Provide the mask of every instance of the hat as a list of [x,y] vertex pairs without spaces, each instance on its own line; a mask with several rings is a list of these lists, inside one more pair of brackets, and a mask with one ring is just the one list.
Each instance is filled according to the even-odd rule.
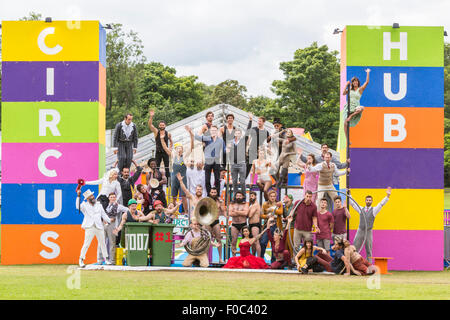
[[282,123],[280,119],[281,118],[274,118],[273,124],[282,124]]
[[132,204],[137,204],[137,201],[134,199],[130,199],[128,202],[128,206],[130,206]]
[[293,196],[291,194],[287,194],[289,195],[285,195],[291,200],[293,200]]
[[84,198],[86,201],[89,197],[94,195],[94,193],[89,189],[83,193]]
[[157,200],[153,203],[153,207],[156,207],[158,205],[163,205],[162,201],[158,200]]

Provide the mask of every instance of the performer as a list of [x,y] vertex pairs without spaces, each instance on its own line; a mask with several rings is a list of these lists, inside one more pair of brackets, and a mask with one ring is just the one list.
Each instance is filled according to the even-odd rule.
[[252,124],[253,114],[249,112],[249,120],[246,134],[249,138],[247,145],[248,153],[247,170],[247,177],[250,172],[251,167],[254,161],[258,158],[260,149],[264,144],[267,140],[269,136],[269,132],[264,128],[266,119],[262,116],[258,117],[257,126],[252,128]]
[[[124,206],[118,203],[115,193],[111,193],[109,196],[109,203],[105,211],[110,219],[110,224],[104,226],[104,232],[106,241],[107,240],[109,248],[109,260],[111,264],[115,264],[114,257],[115,257],[116,241],[116,236],[113,232],[115,227],[119,225],[119,220],[121,220],[122,214],[127,212],[128,209]],[[102,262],[105,258],[102,254],[100,245],[98,246],[97,255],[97,260]]]
[[[217,190],[220,190],[220,176],[221,153],[223,152],[224,144],[223,140],[217,135],[218,131],[217,127],[214,125],[212,125],[209,130],[210,136],[203,134],[202,136],[198,135],[195,135],[195,139],[199,141],[205,142],[204,157],[205,155],[205,180],[206,190],[209,195],[211,185],[211,172],[215,173],[214,174],[214,183]],[[188,126],[187,127],[188,132],[192,133],[192,129]]]
[[268,230],[270,226],[275,221],[270,220],[265,230],[260,233],[256,237],[250,238],[250,232],[248,226],[242,227],[242,232],[243,238],[239,244],[240,252],[240,256],[234,256],[229,259],[227,263],[223,268],[238,269],[243,269],[241,268],[250,269],[268,269],[269,267],[263,258],[253,256],[250,252],[250,248],[255,241],[258,241],[261,236]]
[[[294,207],[293,198],[294,197],[290,194],[284,196],[283,201],[283,228],[287,228],[287,224],[286,226],[285,223],[288,219]],[[291,256],[292,258],[294,255],[293,245],[294,233],[294,224],[290,222],[289,227],[289,232],[287,240],[286,239],[287,246]],[[292,216],[292,217],[295,222],[296,218],[295,211]]]
[[317,199],[317,195],[316,190],[317,192],[318,186],[319,172],[311,172],[309,169],[310,166],[314,167],[317,163],[314,154],[309,154],[306,159],[306,164],[301,159],[301,154],[302,150],[300,148],[296,151],[300,154],[296,164],[302,169],[305,175],[303,186],[303,196],[305,197],[307,189],[313,192],[312,201],[315,203]]
[[118,154],[118,168],[120,172],[125,167],[130,168],[133,157],[137,150],[138,142],[138,134],[136,125],[132,122],[133,116],[131,113],[125,114],[124,121],[118,123],[115,128],[114,135],[113,146],[114,154]]
[[347,239],[347,219],[350,219],[350,214],[346,206],[346,204],[342,205],[342,200],[340,196],[336,196],[334,200],[334,204],[335,204],[333,212],[332,212],[334,220],[334,224],[332,237],[333,239],[337,236],[345,240]]
[[196,189],[195,194],[192,194],[186,187],[183,181],[183,178],[179,172],[176,176],[180,184],[181,189],[182,189],[186,196],[186,197],[189,201],[189,217],[192,219],[191,215],[194,213],[194,210],[197,204],[203,198],[203,188],[201,185],[197,185]]
[[353,77],[351,80],[346,83],[345,89],[343,93],[344,97],[348,92],[348,87],[351,82],[350,95],[350,114],[347,118],[348,112],[348,104],[345,105],[343,110],[345,119],[344,126],[344,130],[348,142],[348,126],[353,127],[357,125],[361,118],[364,107],[360,105],[360,99],[363,93],[369,82],[370,73],[371,69],[366,69],[366,81],[360,88],[360,81],[357,77]]
[[[319,205],[319,200],[323,198],[326,193],[331,198],[329,199],[334,199],[338,194],[334,191],[326,191],[329,190],[335,190],[333,183],[333,174],[340,176],[346,174],[346,170],[337,170],[335,164],[331,162],[332,156],[331,152],[328,152],[325,156],[325,161],[316,165],[316,166],[309,165],[308,168],[310,172],[319,172],[318,190],[316,203]],[[347,171],[350,172],[350,168],[348,168]]]
[[[260,214],[261,214],[261,207],[257,200],[257,195],[255,191],[251,191],[249,195],[249,209],[248,220],[250,232],[252,237],[256,237],[262,230]],[[261,247],[259,241],[255,241],[252,246],[252,253],[256,256],[261,257]]]
[[376,271],[375,267],[372,265],[356,251],[356,248],[347,240],[343,240],[344,249],[344,253],[346,258],[350,263],[352,273],[356,275],[369,275],[375,273]]
[[258,153],[258,159],[253,160],[251,171],[252,173],[251,180],[253,183],[255,174],[259,175],[258,176],[257,181],[258,188],[259,186],[260,191],[264,193],[264,198],[267,202],[269,196],[268,191],[272,185],[272,180],[269,174],[269,171],[272,165],[270,161],[266,160],[266,154],[265,149],[261,148]]
[[154,220],[156,220],[158,224],[159,223],[171,223],[171,222],[173,218],[173,214],[176,211],[172,209],[169,211],[173,213],[168,215],[167,211],[165,211],[169,209],[164,208],[162,202],[158,200],[157,199],[153,205],[155,209],[151,212],[149,213],[154,216]]
[[317,225],[317,209],[316,205],[312,201],[312,192],[309,190],[307,190],[305,198],[299,202],[300,201],[295,201],[294,207],[297,206],[295,212],[291,211],[290,215],[292,216],[296,214],[294,229],[294,252],[298,252],[301,244],[302,240],[312,240],[312,233],[313,227],[317,232],[321,232]]
[[110,193],[115,193],[117,198],[122,203],[122,193],[120,185],[118,181],[118,174],[117,169],[112,169],[104,174],[103,178],[93,181],[86,181],[85,184],[88,185],[97,185],[101,184],[102,186],[100,191],[97,197],[97,199],[101,204],[104,210],[105,210],[109,203],[108,197]]
[[130,199],[128,203],[128,209],[126,213],[122,215],[122,218],[120,223],[119,226],[114,229],[113,233],[116,235],[120,232],[125,224],[125,223],[130,222],[150,222],[155,224],[159,223],[154,219],[154,215],[153,215],[149,213],[146,217],[141,211],[137,210],[137,201],[133,199]]
[[117,179],[120,185],[122,193],[122,201],[118,203],[124,204],[122,205],[127,205],[129,200],[133,198],[133,193],[132,191],[136,182],[139,178],[142,172],[143,168],[142,166],[137,165],[137,164],[133,159],[133,163],[134,163],[136,167],[136,171],[131,177],[130,174],[130,168],[128,167],[123,167],[121,173],[121,174]]
[[[210,225],[205,227],[211,234],[213,238],[217,241],[218,245],[217,247],[219,256],[219,263],[221,264],[225,264],[225,262],[222,258],[222,237],[220,227],[220,222],[219,217]],[[226,210],[224,201],[221,200],[218,193],[218,190],[214,188],[211,188],[209,196],[211,198],[215,201],[219,210],[219,216],[225,216],[225,214]]]
[[285,267],[290,265],[291,260],[291,256],[289,251],[287,247],[287,242],[289,241],[287,237],[290,227],[290,225],[293,219],[292,217],[289,217],[286,229],[282,233],[280,229],[277,228],[273,234],[273,236],[270,227],[267,232],[271,243],[272,250],[275,260],[271,265],[271,269],[282,269]]
[[[233,188],[233,197],[235,194],[239,190],[245,193],[246,191],[246,166],[245,151],[248,137],[242,137],[242,131],[239,127],[234,130],[234,139],[228,141],[227,144],[226,153],[230,159],[229,161],[231,165],[231,173]],[[238,189],[238,180],[240,188]]]
[[245,201],[243,192],[238,191],[235,196],[235,202],[230,204],[229,209],[229,215],[232,219],[231,231],[231,235],[232,239],[231,244],[232,255],[235,256],[236,254],[236,250],[237,238],[240,231],[242,234],[242,228],[246,226],[246,221],[248,216],[249,210],[249,205]]
[[[233,123],[234,123],[234,115],[232,114],[227,114],[226,117],[226,124],[219,129],[219,135],[223,140],[225,144],[225,146],[227,146],[232,142],[235,137],[235,130],[236,128]],[[227,163],[228,163],[227,154],[224,149],[222,163],[225,168]],[[244,148],[244,152],[243,156],[245,156],[245,146]],[[232,156],[230,159],[233,160]]]
[[180,143],[175,144],[175,150],[170,150],[166,145],[164,140],[161,141],[164,149],[168,151],[172,156],[172,166],[173,174],[171,180],[171,190],[172,202],[176,204],[178,194],[183,204],[183,208],[187,208],[187,203],[186,199],[185,194],[181,188],[177,177],[176,176],[179,172],[184,178],[184,184],[187,184],[186,172],[187,168],[185,164],[185,159],[187,159],[191,153],[194,147],[194,139],[192,131],[188,131],[189,126],[185,126],[185,130],[189,132],[191,137],[190,141],[190,147],[184,154],[182,144]]
[[[79,259],[79,267],[85,267],[84,260],[88,249],[94,236],[96,237],[102,253],[102,256],[105,257],[105,264],[110,265],[110,258],[107,251],[104,234],[104,228],[102,220],[108,223],[112,222],[105,212],[101,204],[95,198],[91,190],[88,190],[83,193],[84,200],[80,205],[80,196],[81,190],[77,190],[76,209],[79,209],[84,215],[83,221],[81,226],[85,231],[85,236],[84,243],[82,247]],[[99,265],[104,261],[98,261]]]
[[[195,245],[201,237],[201,226],[197,221],[195,217],[192,217],[190,225],[191,229],[185,236],[182,242],[175,244],[176,248],[182,247],[189,244],[194,249]],[[206,268],[209,266],[208,251],[206,251],[200,255],[196,256],[189,254],[182,264],[185,267],[191,267],[195,261],[199,261],[200,267]],[[211,241],[211,245],[217,246],[219,245]]]
[[280,155],[279,156],[276,168],[276,173],[278,176],[280,167],[281,167],[281,172],[280,177],[278,180],[278,187],[281,187],[283,185],[287,185],[288,181],[288,169],[293,156],[296,154],[295,145],[296,138],[293,134],[293,132],[290,128],[285,131],[285,138],[278,137],[282,147]]
[[331,230],[333,230],[334,223],[334,219],[332,214],[327,210],[328,205],[328,201],[325,197],[320,200],[320,208],[317,214],[317,218],[318,226],[320,231],[316,233],[317,246],[323,248],[329,253],[330,249],[331,239]]
[[315,272],[321,272],[325,269],[319,264],[318,264],[316,260],[312,259],[315,251],[320,251],[324,254],[326,254],[326,250],[320,247],[313,246],[313,240],[305,240],[302,248],[298,252],[295,258],[296,267],[299,272],[306,273],[311,269]]
[[[172,149],[173,143],[172,139],[171,134],[166,131],[166,122],[160,119],[157,130],[153,125],[153,119],[155,111],[149,108],[149,115],[148,126],[151,132],[154,134],[156,147],[155,157],[157,169],[160,170],[161,161],[164,161],[164,169],[166,177],[170,178],[169,162],[169,158],[171,154],[170,150]],[[162,142],[164,142],[168,148],[163,148]]]
[[[147,164],[150,168],[150,170],[147,174],[146,178],[148,186],[151,190],[150,195],[151,193],[152,198],[162,201],[164,207],[167,207],[167,202],[165,193],[163,189],[163,185],[167,184],[167,177],[164,172],[157,168],[157,163],[155,157],[148,160]],[[150,183],[152,179],[158,180],[158,187],[153,188]],[[152,200],[151,205],[154,204]]]
[[214,113],[212,111],[208,111],[205,116],[206,121],[200,129],[198,134],[201,135],[209,136],[210,134],[209,130],[213,124],[214,117]]
[[376,215],[380,212],[381,208],[387,203],[391,195],[391,187],[388,187],[386,192],[387,196],[375,207],[372,207],[373,201],[372,196],[368,195],[365,200],[366,206],[361,209],[350,197],[350,203],[353,208],[358,212],[360,216],[360,220],[357,232],[353,241],[354,245],[359,253],[361,249],[365,238],[365,248],[368,262],[372,262],[373,228],[374,223]]
[[[264,202],[262,208],[262,212],[261,217],[267,221],[268,219],[272,217],[276,219],[276,223],[270,228],[272,233],[274,233],[277,227],[282,231],[282,219],[283,209],[282,202],[277,202],[276,200],[277,196],[277,192],[274,190],[270,190],[268,201]],[[261,246],[261,257],[264,257],[267,245],[269,239],[268,234],[264,234],[261,238],[260,244]],[[274,261],[273,250],[271,260]]]
[[[191,194],[195,194],[196,192],[196,188],[199,184],[202,187],[203,191],[203,197],[207,197],[205,182],[205,172],[203,169],[203,162],[201,161],[196,162],[192,159],[191,158],[189,166],[186,171],[187,184],[184,185],[187,187]],[[195,162],[195,167],[194,165]]]
[[148,192],[148,190],[147,185],[139,184],[136,187],[136,191],[137,191],[134,196],[134,198],[138,203],[138,208],[140,204],[140,210],[144,213],[142,214],[147,215],[150,211],[151,196]]

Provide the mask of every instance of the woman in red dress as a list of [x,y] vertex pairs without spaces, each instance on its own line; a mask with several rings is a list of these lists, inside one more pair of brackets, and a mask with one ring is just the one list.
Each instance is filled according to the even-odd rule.
[[253,256],[250,252],[250,248],[254,242],[259,240],[259,239],[275,222],[273,218],[269,218],[266,229],[256,236],[257,237],[250,238],[250,232],[248,226],[243,227],[241,231],[244,238],[240,241],[239,245],[240,251],[240,256],[231,257],[223,268],[238,269],[268,269],[269,267],[263,258]]

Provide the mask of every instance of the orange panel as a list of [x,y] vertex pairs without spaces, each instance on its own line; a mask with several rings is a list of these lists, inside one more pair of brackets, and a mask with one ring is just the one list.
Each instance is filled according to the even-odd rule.
[[[78,261],[84,239],[84,231],[80,225],[1,225],[1,265],[24,264],[78,264]],[[85,263],[96,263],[97,241],[95,237],[87,253]]]
[[[351,148],[443,148],[444,134],[444,108],[398,108],[376,107],[366,107],[359,123],[355,127],[351,127],[350,134]],[[406,130],[406,137],[400,142],[386,142],[384,136],[384,124],[385,114],[390,114],[401,115],[405,121],[404,129]],[[389,133],[393,136],[398,136],[399,132],[394,130]],[[399,122],[393,119],[390,123],[395,126]]]

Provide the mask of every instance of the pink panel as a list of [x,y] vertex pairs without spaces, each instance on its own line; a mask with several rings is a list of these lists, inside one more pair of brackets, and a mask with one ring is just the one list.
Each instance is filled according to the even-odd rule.
[[[2,170],[2,183],[38,183],[42,184],[55,183],[76,183],[77,179],[82,178],[89,180],[94,180],[98,179],[99,155],[99,147],[97,143],[2,143],[2,167],[8,170]],[[53,155],[47,157],[42,170],[48,175],[57,174],[53,177],[47,176],[38,168],[38,161],[41,155],[49,150],[55,150]]]
[[[394,258],[388,262],[388,270],[411,270],[434,271],[439,271],[443,270],[444,235],[442,230],[373,230],[373,257],[389,257]],[[353,242],[356,231],[351,229],[350,234],[350,240]],[[364,249],[360,252],[364,257],[367,256]]]

